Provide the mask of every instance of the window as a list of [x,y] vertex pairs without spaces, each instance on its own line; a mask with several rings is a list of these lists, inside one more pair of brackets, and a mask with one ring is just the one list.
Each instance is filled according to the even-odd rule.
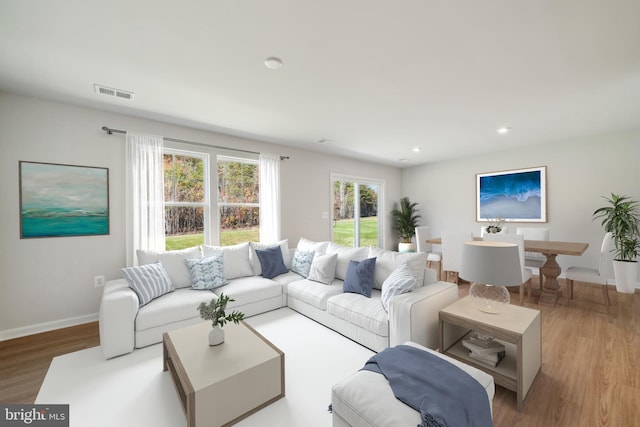
[[383,219],[379,209],[379,204],[382,197],[384,185],[383,181],[336,175],[332,175],[332,218],[333,222],[332,241],[345,246],[356,247],[372,245],[382,247],[381,226]]
[[229,245],[249,241],[260,242],[259,217],[259,173],[257,160],[244,159],[218,156],[218,205],[220,221],[220,245]]
[[200,245],[208,241],[209,208],[208,183],[209,155],[178,150],[164,149],[164,198],[166,250],[180,249]]

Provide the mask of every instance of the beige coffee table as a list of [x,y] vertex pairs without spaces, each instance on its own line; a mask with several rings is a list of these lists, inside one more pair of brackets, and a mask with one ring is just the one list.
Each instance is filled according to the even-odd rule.
[[285,396],[284,361],[284,353],[244,322],[237,325],[229,323],[224,326],[225,342],[218,346],[208,346],[208,334],[212,326],[208,321],[196,325],[168,332],[163,334],[163,370],[171,373],[187,419],[187,427],[227,426],[235,423],[279,399]]
[[[479,310],[468,296],[439,311],[440,337],[440,352],[484,371],[493,376],[496,384],[516,392],[517,407],[518,411],[522,410],[529,390],[541,368],[541,318],[540,311],[516,305],[508,305],[502,314],[490,314]],[[460,341],[471,331],[477,331],[491,336],[506,345],[506,356],[495,368],[470,358],[467,350]]]

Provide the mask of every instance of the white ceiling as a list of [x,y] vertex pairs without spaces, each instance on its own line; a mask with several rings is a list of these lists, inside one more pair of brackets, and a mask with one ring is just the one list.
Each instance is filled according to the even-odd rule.
[[[32,95],[283,144],[371,160],[400,167],[589,135],[640,128],[640,0],[199,0],[1,0],[0,5],[0,90]],[[95,94],[94,83],[136,93],[133,101],[127,101]],[[277,71],[266,68],[263,60],[270,56],[280,57],[285,65]],[[510,134],[497,135],[496,127],[510,126]]]

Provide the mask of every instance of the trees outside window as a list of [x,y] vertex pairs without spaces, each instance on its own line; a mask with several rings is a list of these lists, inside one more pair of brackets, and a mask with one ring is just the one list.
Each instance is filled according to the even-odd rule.
[[218,156],[218,204],[220,223],[220,245],[229,245],[249,241],[259,242],[260,238],[259,219],[259,176],[258,161],[252,160]]
[[208,155],[177,150],[165,149],[164,158],[164,200],[166,249],[170,250],[196,246],[205,243],[208,232],[207,227],[209,223],[208,170]]

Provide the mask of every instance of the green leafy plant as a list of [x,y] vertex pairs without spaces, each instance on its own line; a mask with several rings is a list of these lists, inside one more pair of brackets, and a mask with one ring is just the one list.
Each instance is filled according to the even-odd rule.
[[614,260],[632,262],[640,254],[640,232],[639,228],[640,214],[638,202],[625,195],[621,196],[611,192],[611,197],[602,196],[608,203],[608,205],[597,209],[593,212],[593,219],[602,219],[601,225],[604,227],[606,232],[611,232],[613,236],[615,248]]
[[228,322],[233,322],[237,324],[244,319],[244,315],[242,312],[234,311],[228,315],[225,312],[227,303],[235,301],[228,296],[221,293],[217,299],[212,299],[209,304],[202,302],[197,308],[202,319],[212,321],[212,326],[214,327],[218,325],[222,327]]
[[394,218],[394,229],[396,232],[402,243],[411,243],[411,239],[415,234],[415,229],[419,224],[419,220],[421,217],[417,212],[416,207],[419,203],[411,202],[409,198],[405,196],[399,200],[399,209],[395,209],[391,212]]

